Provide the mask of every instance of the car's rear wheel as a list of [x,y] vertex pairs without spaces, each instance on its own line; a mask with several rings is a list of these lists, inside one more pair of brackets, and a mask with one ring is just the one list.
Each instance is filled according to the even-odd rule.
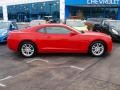
[[36,52],[36,47],[34,43],[30,42],[26,42],[28,41],[21,43],[19,50],[20,54],[25,57],[29,58],[35,56],[37,51]]
[[90,54],[92,54],[94,56],[98,57],[104,55],[106,50],[105,45],[102,41],[97,41],[93,42],[90,46],[90,50],[89,48]]

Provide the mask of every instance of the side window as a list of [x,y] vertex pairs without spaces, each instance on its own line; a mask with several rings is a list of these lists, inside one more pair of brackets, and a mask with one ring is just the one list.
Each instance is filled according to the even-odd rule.
[[41,28],[43,29],[39,29],[38,32],[42,33],[46,33],[45,29],[46,31],[46,28]]
[[67,34],[71,32],[71,31],[63,27],[46,27],[46,32],[49,34]]

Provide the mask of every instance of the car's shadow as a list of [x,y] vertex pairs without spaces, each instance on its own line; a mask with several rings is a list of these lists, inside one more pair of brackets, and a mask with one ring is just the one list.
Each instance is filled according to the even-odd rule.
[[[75,53],[46,53],[44,54],[38,54],[37,57],[84,57],[82,58],[91,57],[96,57],[89,54]],[[102,56],[100,57],[106,57],[110,54],[106,54]],[[99,57],[98,56],[98,58],[99,58]]]
[[50,57],[56,57],[54,58],[61,57],[67,57],[65,58],[70,57],[84,57],[82,58],[89,57],[93,57],[87,54],[83,54],[69,53],[40,53],[33,57],[28,58],[24,57],[19,54],[12,52],[11,53],[14,59],[20,61],[18,60],[30,59],[39,58],[48,57],[52,58]]
[[120,41],[114,40],[111,42],[120,44]]

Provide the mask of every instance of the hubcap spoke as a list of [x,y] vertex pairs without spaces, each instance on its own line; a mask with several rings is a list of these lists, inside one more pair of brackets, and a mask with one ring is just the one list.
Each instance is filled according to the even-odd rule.
[[34,46],[30,44],[24,44],[23,46],[22,44],[21,50],[23,55],[26,56],[32,56],[33,55],[35,50],[34,51]]
[[97,56],[98,56],[104,53],[104,45],[101,43],[95,43],[94,45],[93,43],[92,49],[92,53]]

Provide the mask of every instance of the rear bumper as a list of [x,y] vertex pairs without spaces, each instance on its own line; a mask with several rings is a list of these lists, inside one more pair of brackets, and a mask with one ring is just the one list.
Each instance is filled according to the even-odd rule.
[[7,43],[8,48],[15,52],[18,52],[18,42],[17,44],[16,40],[9,40],[8,38]]

